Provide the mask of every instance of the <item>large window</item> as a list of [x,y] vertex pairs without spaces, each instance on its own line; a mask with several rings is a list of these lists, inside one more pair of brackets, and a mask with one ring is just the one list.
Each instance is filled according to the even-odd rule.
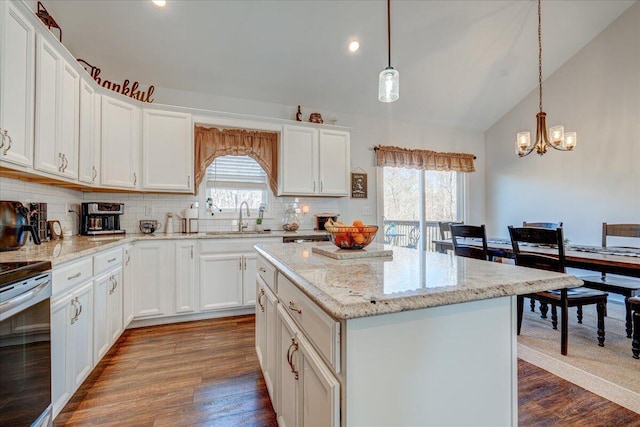
[[237,212],[240,205],[243,201],[247,202],[251,210],[257,211],[261,204],[267,205],[269,192],[266,174],[259,164],[249,156],[222,156],[216,158],[207,169],[205,179],[203,180],[205,205],[208,211],[214,213],[232,213]]
[[400,246],[416,248],[423,244],[426,250],[433,250],[432,240],[439,238],[438,231],[438,221],[459,221],[463,219],[464,182],[463,173],[448,171],[430,171],[391,167],[383,167],[383,197],[384,233],[385,243]]

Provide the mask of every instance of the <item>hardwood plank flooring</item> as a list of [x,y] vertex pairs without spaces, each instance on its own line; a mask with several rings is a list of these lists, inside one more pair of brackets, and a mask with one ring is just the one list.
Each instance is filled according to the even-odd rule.
[[[277,426],[275,416],[258,363],[254,347],[254,315],[208,320],[127,330],[96,368],[55,420],[54,426],[229,426]],[[519,359],[519,426],[613,426],[640,427],[640,415],[619,406],[553,375]]]

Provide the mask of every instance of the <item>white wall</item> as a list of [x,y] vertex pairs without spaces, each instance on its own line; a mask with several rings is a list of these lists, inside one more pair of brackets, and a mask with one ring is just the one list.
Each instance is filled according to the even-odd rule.
[[495,236],[508,236],[507,225],[519,225],[523,220],[538,221],[564,221],[565,238],[575,243],[600,244],[602,222],[640,222],[640,3],[636,3],[557,71],[543,82],[543,109],[547,114],[547,126],[559,124],[578,132],[578,144],[574,152],[562,152],[551,149],[542,157],[534,153],[522,159],[515,155],[515,134],[521,130],[530,130],[535,135],[535,116],[538,111],[538,93],[536,89],[485,133],[486,155],[486,214],[488,233]]
[[[303,119],[308,120],[310,112],[320,112],[326,123],[331,119],[337,120],[336,125],[351,128],[351,170],[362,169],[368,174],[368,200],[346,198],[336,199],[336,207],[344,220],[349,221],[360,218],[369,223],[377,223],[377,191],[375,159],[373,147],[377,145],[393,145],[410,148],[423,148],[437,151],[474,153],[478,158],[475,163],[477,172],[469,174],[469,201],[467,223],[483,223],[485,209],[484,200],[485,184],[484,143],[483,134],[479,132],[470,132],[439,126],[410,123],[393,118],[393,105],[389,105],[389,115],[387,119],[374,118],[367,116],[343,114],[335,111],[320,111],[302,106]],[[165,88],[156,88],[155,97],[157,103],[283,119],[293,119],[298,106],[289,106],[196,93],[173,90]],[[363,207],[371,208],[374,216],[363,216]],[[376,87],[372,87],[372,102],[378,102],[375,97]]]

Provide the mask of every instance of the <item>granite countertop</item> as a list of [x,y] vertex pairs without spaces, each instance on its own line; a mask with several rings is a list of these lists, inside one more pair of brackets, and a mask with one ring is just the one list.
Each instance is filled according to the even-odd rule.
[[460,257],[449,254],[422,252],[413,249],[390,247],[393,251],[393,258],[364,258],[344,260],[333,259],[313,252],[313,245],[327,245],[327,242],[316,243],[256,245],[258,252],[271,262],[329,314],[336,319],[348,319],[465,302],[582,285],[582,281],[570,275]]
[[149,235],[141,234],[87,236],[76,236],[45,242],[40,245],[28,244],[17,250],[12,251],[0,252],[0,262],[35,261],[39,260],[50,261],[53,266],[59,265],[68,262],[125,244],[140,241],[169,240],[218,239],[249,239],[292,236],[303,238],[311,236],[326,235],[325,231],[301,230],[296,232],[274,231],[268,232],[221,232],[190,234],[176,233],[172,234],[156,233]]

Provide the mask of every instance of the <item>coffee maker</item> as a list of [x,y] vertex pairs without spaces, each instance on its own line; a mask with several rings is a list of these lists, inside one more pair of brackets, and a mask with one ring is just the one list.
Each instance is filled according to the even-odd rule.
[[126,232],[120,229],[120,217],[124,212],[124,203],[102,202],[81,203],[81,218],[80,235],[124,234]]

